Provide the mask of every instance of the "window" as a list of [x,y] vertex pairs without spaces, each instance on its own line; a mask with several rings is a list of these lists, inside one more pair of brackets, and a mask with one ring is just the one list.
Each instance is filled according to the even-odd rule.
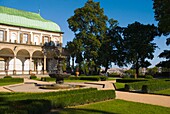
[[0,41],[3,41],[4,37],[4,32],[2,31],[0,31]]
[[39,37],[38,36],[34,36],[34,44],[36,45],[40,45],[38,43],[38,39]]
[[28,41],[28,34],[24,34],[23,37],[23,43],[27,43]]
[[48,42],[49,38],[45,36],[44,39],[44,43]]
[[16,42],[17,36],[15,33],[12,33],[11,38],[11,42],[14,42],[12,43]]
[[54,38],[54,40],[55,46],[59,46],[59,39],[58,38]]

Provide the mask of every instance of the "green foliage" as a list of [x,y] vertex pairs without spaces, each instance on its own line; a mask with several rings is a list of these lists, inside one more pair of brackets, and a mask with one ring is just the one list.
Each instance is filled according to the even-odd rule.
[[[67,21],[68,21],[69,27],[74,33],[75,35],[75,40],[81,42],[80,45],[77,46],[79,47],[72,50],[74,53],[76,49],[80,53],[75,53],[79,56],[76,56],[77,61],[80,65],[81,63],[79,62],[82,62],[82,59],[86,59],[89,61],[87,62],[94,61],[95,65],[94,68],[94,72],[97,73],[97,68],[99,65],[97,59],[99,56],[98,50],[99,52],[101,45],[101,44],[105,35],[107,27],[106,28],[107,16],[104,15],[104,12],[102,8],[100,8],[100,6],[99,2],[93,2],[93,0],[88,0],[85,4],[85,6],[81,8],[79,8],[74,11],[74,15],[70,17]],[[82,49],[84,50],[81,50]],[[85,58],[82,58],[83,57]]]
[[151,75],[145,75],[145,78],[148,79],[153,79],[153,76]]
[[[90,88],[86,89],[82,89],[65,91],[54,92],[42,93],[0,93],[1,98],[0,96],[1,101],[0,104],[0,109],[1,113],[4,113],[5,111],[10,112],[14,111],[14,110],[21,113],[21,112],[25,114],[26,113],[30,114],[35,113],[45,113],[50,110],[51,107],[56,108],[63,108],[69,106],[79,105],[93,102],[106,100],[115,98],[115,91],[111,90],[99,91],[95,88]],[[5,109],[9,109],[8,111]]]
[[41,77],[41,81],[47,81],[47,82],[51,81],[55,81],[56,79],[57,78],[45,77]]
[[81,76],[80,75],[79,80],[86,80],[95,81],[99,81],[100,79],[100,77],[98,76]]
[[129,78],[125,78],[121,79],[116,79],[116,82],[125,83],[138,82],[145,81],[149,81],[147,79],[143,79],[137,78],[139,79]]
[[22,78],[3,78],[1,79],[0,80],[0,86],[8,85],[12,84],[23,83],[24,81],[24,79]]
[[110,73],[109,72],[108,77],[120,77],[120,74],[116,73]]
[[158,67],[153,67],[155,68],[148,68],[147,70],[147,74],[150,75],[154,76],[158,71]]
[[34,75],[36,74],[32,74],[30,77],[30,79],[36,79],[38,77]]
[[170,113],[170,109],[169,107],[165,107],[154,105],[147,104],[135,102],[126,101],[117,99],[115,100],[111,100],[103,102],[94,103],[86,105],[82,105],[74,107],[69,107],[59,111],[59,113],[64,114],[96,114],[166,114]]
[[155,94],[168,95],[170,96],[170,89],[166,89],[162,90],[156,91],[153,93]]
[[162,90],[170,88],[170,82],[168,81],[160,81],[162,82],[148,83],[142,86],[142,92],[147,93],[152,93],[156,91]]
[[157,47],[155,43],[153,43],[154,37],[158,35],[158,32],[157,27],[156,27],[153,25],[145,25],[138,22],[134,22],[136,23],[129,24],[127,28],[124,29],[123,34],[123,43],[124,51],[122,52],[126,52],[125,55],[124,62],[127,64],[132,64],[136,71],[136,74],[138,77],[139,73],[139,68],[142,67],[149,67],[147,66],[152,65],[145,59],[153,59],[154,55],[153,54],[156,48]]
[[51,107],[51,105],[50,101],[46,100],[44,100],[38,99],[40,100],[34,99],[30,99],[26,100],[20,100],[16,101],[2,102],[0,104],[2,105],[3,103],[3,108],[1,105],[0,108],[1,109],[0,112],[2,114],[22,114],[20,113],[25,114],[44,114],[50,111]]
[[12,76],[4,76],[4,78],[12,78]]
[[158,90],[167,89],[169,87],[170,88],[168,85],[169,83],[170,85],[170,82],[168,81],[165,80],[167,79],[156,79],[154,80],[155,79],[146,81],[139,82],[129,83],[125,84],[125,90],[128,91],[137,91],[148,92],[146,91],[151,92]]
[[[169,30],[170,25],[169,10],[170,10],[169,6],[170,2],[169,0],[153,0],[153,7],[155,15],[155,18],[158,22],[158,28],[161,34],[163,33],[163,35],[168,36],[170,33],[170,28]],[[164,58],[168,59],[164,61],[162,61],[156,66],[161,67],[163,67],[170,68],[170,50],[164,50],[164,52],[162,52],[159,56],[159,57]],[[166,44],[168,45],[166,46],[170,45],[170,38],[167,38]]]

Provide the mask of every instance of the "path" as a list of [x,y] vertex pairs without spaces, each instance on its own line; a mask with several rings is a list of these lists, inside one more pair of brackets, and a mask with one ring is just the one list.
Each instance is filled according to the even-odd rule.
[[170,96],[157,95],[147,94],[142,94],[134,93],[126,92],[116,91],[116,99],[120,99],[128,101],[138,102],[143,103],[157,105],[166,107],[170,107]]

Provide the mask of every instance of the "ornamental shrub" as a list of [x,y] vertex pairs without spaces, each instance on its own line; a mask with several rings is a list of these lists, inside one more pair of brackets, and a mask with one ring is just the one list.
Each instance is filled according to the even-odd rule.
[[4,76],[4,78],[12,78],[12,76]]

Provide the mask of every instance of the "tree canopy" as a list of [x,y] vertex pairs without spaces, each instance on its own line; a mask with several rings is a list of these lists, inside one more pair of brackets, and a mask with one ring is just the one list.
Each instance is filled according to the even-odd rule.
[[158,35],[158,32],[157,27],[156,27],[153,25],[145,25],[138,22],[134,22],[136,23],[129,24],[127,28],[124,28],[123,35],[123,40],[125,56],[124,56],[125,61],[124,62],[128,64],[132,64],[136,71],[137,77],[139,73],[139,68],[142,67],[147,67],[151,65],[147,59],[153,59],[154,55],[153,54],[156,48],[157,47],[155,43],[153,43],[154,37]]
[[[170,33],[170,0],[153,0],[153,7],[155,15],[155,18],[158,22],[158,27],[160,32],[164,34],[162,35],[168,36]],[[159,57],[167,59],[166,61],[161,61],[157,66],[165,67],[170,68],[170,50],[164,50],[159,56]],[[167,38],[166,44],[169,45],[170,45],[170,38]]]
[[81,44],[83,48],[82,52],[84,59],[86,59],[88,61],[94,61],[95,65],[95,71],[98,66],[97,61],[97,57],[99,57],[99,53],[98,52],[102,44],[102,41],[105,36],[106,28],[106,23],[108,19],[107,16],[104,15],[104,12],[102,8],[100,8],[100,6],[99,2],[93,2],[93,0],[88,0],[85,4],[85,6],[81,8],[79,8],[74,11],[74,15],[67,20],[69,24],[69,28],[75,33],[75,38],[81,40],[82,44]]

